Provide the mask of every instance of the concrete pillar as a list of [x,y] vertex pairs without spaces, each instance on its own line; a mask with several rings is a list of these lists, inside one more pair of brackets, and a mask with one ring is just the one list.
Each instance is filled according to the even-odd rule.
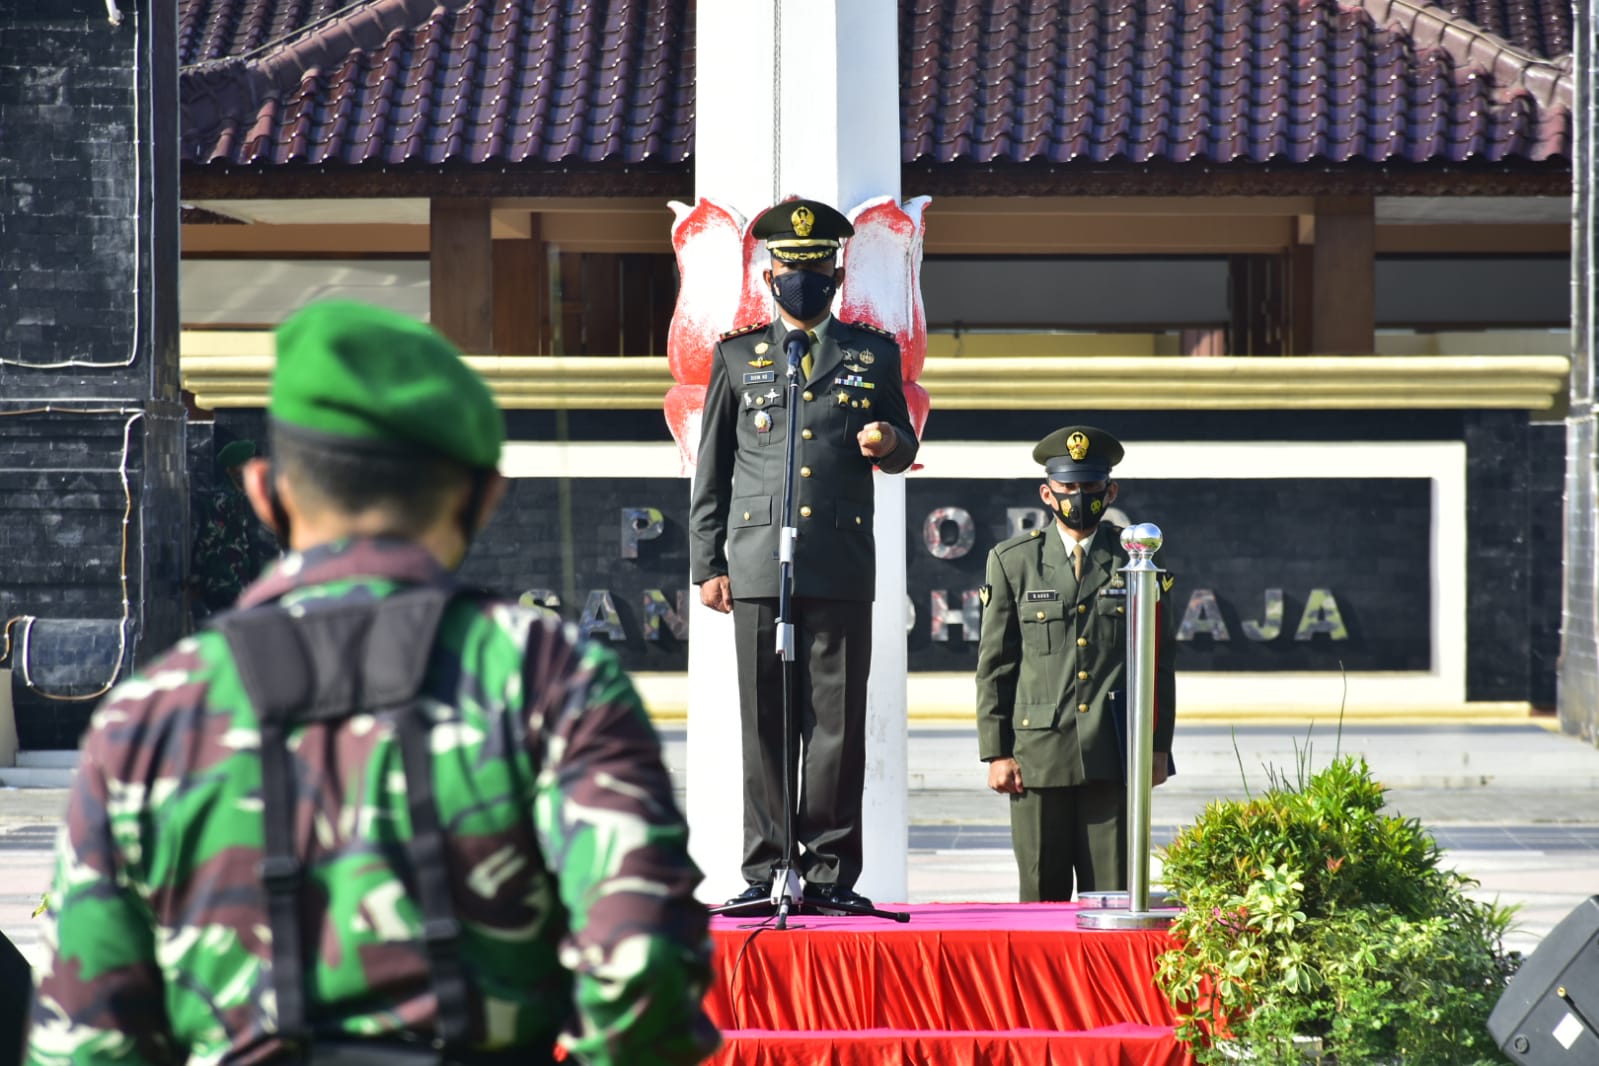
[[[782,0],[754,5],[745,0],[701,0],[697,8],[696,197],[731,209],[747,220],[790,194],[820,199],[847,213],[874,198],[900,199],[897,7],[891,0]],[[906,759],[905,510],[903,477],[876,477],[877,586],[874,613],[874,652],[868,711],[867,777],[864,801],[865,871],[856,888],[879,901],[906,899]],[[731,619],[699,606],[696,596],[691,614],[687,797],[692,849],[707,877],[704,898],[720,899],[742,888],[741,764]],[[667,412],[682,440],[698,441],[698,415],[671,407]],[[728,243],[726,271],[739,272],[737,243]]]
[[179,638],[185,620],[181,585],[190,532],[187,526],[185,416],[179,390],[177,293],[179,217],[176,5],[145,0],[109,6],[102,0],[14,0],[0,21],[0,191],[0,337],[0,514],[5,515],[5,564],[0,567],[0,623],[5,623],[20,745],[25,749],[75,747],[99,693]]
[[1595,115],[1594,96],[1599,87],[1595,50],[1599,16],[1594,0],[1577,0],[1575,30],[1573,202],[1574,212],[1571,251],[1572,287],[1572,368],[1569,390],[1564,516],[1564,593],[1557,701],[1562,730],[1599,743],[1599,526],[1594,515],[1599,504],[1599,428],[1596,424],[1596,335],[1599,325],[1599,295],[1595,283],[1596,150],[1599,146],[1599,116]]

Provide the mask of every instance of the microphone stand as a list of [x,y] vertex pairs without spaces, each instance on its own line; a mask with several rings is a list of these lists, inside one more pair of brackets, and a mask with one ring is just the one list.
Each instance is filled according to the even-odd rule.
[[795,857],[795,828],[793,726],[796,642],[792,610],[795,546],[799,533],[793,521],[795,449],[801,426],[800,394],[802,383],[801,361],[811,345],[808,331],[793,328],[783,341],[787,362],[787,418],[782,513],[779,550],[779,600],[775,648],[782,665],[783,791],[784,825],[783,858],[774,866],[769,899],[711,907],[708,913],[741,916],[767,913],[775,907],[776,929],[787,930],[790,913],[843,914],[884,918],[908,923],[910,914],[829,901],[825,905],[803,899]]

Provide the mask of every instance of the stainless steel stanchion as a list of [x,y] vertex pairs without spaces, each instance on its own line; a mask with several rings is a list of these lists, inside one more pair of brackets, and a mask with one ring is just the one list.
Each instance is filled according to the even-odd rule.
[[[1129,886],[1126,892],[1087,893],[1082,901],[1087,908],[1077,915],[1080,929],[1155,929],[1168,927],[1179,911],[1163,906],[1152,908],[1150,882],[1153,727],[1156,674],[1156,616],[1159,593],[1157,579],[1160,570],[1151,559],[1164,541],[1159,527],[1145,522],[1128,528],[1122,534],[1122,545],[1131,558],[1121,572],[1127,574],[1127,750]],[[1171,901],[1167,893],[1158,892],[1153,902],[1161,905]]]

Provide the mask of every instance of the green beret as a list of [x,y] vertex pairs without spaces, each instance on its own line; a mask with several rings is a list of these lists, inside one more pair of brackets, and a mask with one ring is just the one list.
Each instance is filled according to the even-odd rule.
[[1034,461],[1042,464],[1049,479],[1064,483],[1091,483],[1108,479],[1112,468],[1123,459],[1124,449],[1120,442],[1106,431],[1090,426],[1069,426],[1053,432],[1038,443],[1033,452]]
[[230,470],[255,457],[257,453],[254,442],[247,440],[237,440],[228,444],[218,451],[216,458],[218,465],[225,470]]
[[307,306],[284,321],[276,332],[276,362],[268,411],[276,425],[399,453],[430,454],[454,460],[472,468],[496,468],[505,436],[504,419],[484,379],[463,361],[458,350],[432,327],[395,312],[351,301],[326,301]]

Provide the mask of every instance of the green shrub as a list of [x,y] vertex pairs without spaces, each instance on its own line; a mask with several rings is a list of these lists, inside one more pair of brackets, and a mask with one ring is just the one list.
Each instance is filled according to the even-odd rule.
[[1176,946],[1160,958],[1157,979],[1178,1012],[1178,1036],[1192,1047],[1201,1065],[1245,1060],[1267,1066],[1303,1063],[1294,1037],[1319,1037],[1326,1062],[1347,1066],[1404,1063],[1420,1066],[1468,1066],[1503,1062],[1484,1025],[1518,960],[1502,946],[1511,911],[1470,899],[1464,892],[1475,883],[1440,865],[1440,848],[1419,822],[1383,813],[1384,792],[1362,758],[1345,757],[1293,786],[1279,778],[1258,798],[1215,801],[1164,850],[1164,883],[1186,907],[1171,929]]

